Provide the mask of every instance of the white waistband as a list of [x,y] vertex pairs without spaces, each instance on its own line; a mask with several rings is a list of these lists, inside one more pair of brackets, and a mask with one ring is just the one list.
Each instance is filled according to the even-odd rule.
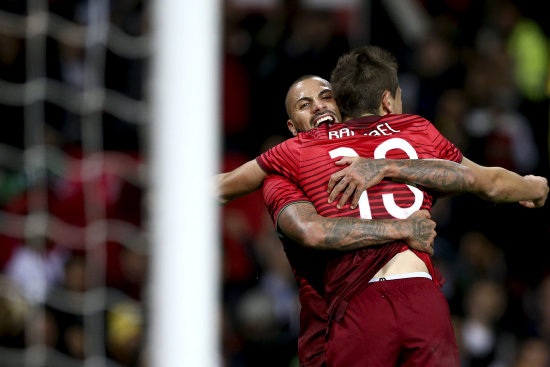
[[411,273],[406,273],[387,276],[388,277],[372,278],[369,282],[369,283],[388,280],[402,279],[409,278],[421,277],[425,278],[432,279],[431,275],[425,272],[409,272]]

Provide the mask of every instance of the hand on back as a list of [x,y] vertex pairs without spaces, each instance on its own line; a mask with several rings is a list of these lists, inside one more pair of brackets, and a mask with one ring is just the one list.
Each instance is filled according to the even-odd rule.
[[433,248],[434,244],[434,240],[437,234],[435,230],[436,224],[431,218],[430,213],[426,210],[419,210],[411,215],[405,220],[411,227],[411,236],[405,241],[410,247],[419,251],[426,252],[433,256],[434,250]]
[[330,204],[341,194],[337,206],[340,210],[350,198],[351,200],[350,206],[353,210],[357,207],[361,194],[367,189],[379,183],[385,177],[382,171],[383,165],[381,160],[377,160],[358,157],[345,157],[334,163],[339,166],[346,165],[349,166],[331,175],[328,186],[329,200]]

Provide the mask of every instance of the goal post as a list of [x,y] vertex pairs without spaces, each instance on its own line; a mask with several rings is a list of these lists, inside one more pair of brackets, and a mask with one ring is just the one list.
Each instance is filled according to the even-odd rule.
[[219,366],[219,267],[218,208],[211,193],[211,178],[218,170],[219,135],[221,92],[220,23],[221,4],[216,0],[195,1],[189,0],[158,0],[153,3],[152,29],[153,33],[152,77],[151,82],[152,102],[150,130],[151,142],[151,204],[152,263],[149,297],[150,311],[149,355],[153,366]]

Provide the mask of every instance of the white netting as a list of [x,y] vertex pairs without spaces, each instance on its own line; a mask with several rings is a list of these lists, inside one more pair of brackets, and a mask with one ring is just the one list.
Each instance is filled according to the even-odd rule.
[[143,195],[146,189],[143,155],[149,108],[144,91],[149,55],[148,2],[144,0],[128,1],[91,0],[8,0],[0,4],[0,112],[3,118],[0,143],[0,366],[121,366],[138,364],[144,331],[143,289],[147,264],[148,243],[144,227]]

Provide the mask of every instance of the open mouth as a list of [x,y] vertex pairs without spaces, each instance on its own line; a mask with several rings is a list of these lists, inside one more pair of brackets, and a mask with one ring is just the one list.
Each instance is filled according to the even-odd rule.
[[327,123],[331,123],[335,122],[335,117],[331,114],[327,113],[322,115],[318,118],[319,119],[314,120],[314,127],[317,128],[321,124],[327,122]]

